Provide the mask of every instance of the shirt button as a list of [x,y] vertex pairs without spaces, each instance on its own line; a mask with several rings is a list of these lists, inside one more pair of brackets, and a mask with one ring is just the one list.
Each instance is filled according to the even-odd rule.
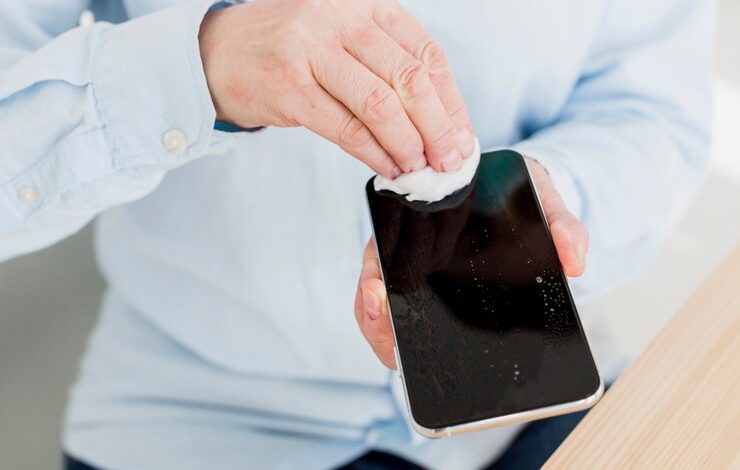
[[375,445],[380,441],[381,435],[379,431],[374,429],[368,431],[365,437],[365,441],[366,445],[370,446],[374,446]]
[[89,27],[93,25],[95,21],[95,17],[91,10],[85,10],[80,14],[79,21],[79,26],[85,28]]
[[18,192],[18,197],[21,203],[27,206],[31,206],[38,200],[39,196],[39,192],[35,186],[26,186],[21,188]]
[[188,144],[188,140],[185,134],[180,130],[176,129],[172,129],[164,133],[162,139],[165,149],[169,152],[173,154],[180,154],[184,152],[187,148]]

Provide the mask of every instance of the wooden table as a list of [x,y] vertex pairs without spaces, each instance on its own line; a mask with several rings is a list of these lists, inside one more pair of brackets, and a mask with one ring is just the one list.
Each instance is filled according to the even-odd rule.
[[544,468],[585,469],[675,469],[740,468],[740,246],[738,246],[653,341],[640,357],[631,365],[547,462]]

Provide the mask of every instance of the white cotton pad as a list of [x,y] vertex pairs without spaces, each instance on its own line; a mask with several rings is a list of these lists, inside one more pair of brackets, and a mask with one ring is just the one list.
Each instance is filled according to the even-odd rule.
[[417,201],[436,202],[468,185],[475,175],[480,159],[480,146],[476,137],[474,150],[469,157],[463,160],[463,164],[458,170],[446,172],[438,172],[428,166],[416,171],[405,173],[392,180],[379,175],[374,178],[374,187],[376,191],[387,190],[406,196],[407,201]]

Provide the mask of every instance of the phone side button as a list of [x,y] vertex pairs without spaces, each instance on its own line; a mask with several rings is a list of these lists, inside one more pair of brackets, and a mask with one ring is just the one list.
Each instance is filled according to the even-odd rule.
[[398,350],[396,346],[393,347],[393,348],[396,361],[396,372],[399,378],[402,378],[402,376],[400,364],[401,364],[399,355]]

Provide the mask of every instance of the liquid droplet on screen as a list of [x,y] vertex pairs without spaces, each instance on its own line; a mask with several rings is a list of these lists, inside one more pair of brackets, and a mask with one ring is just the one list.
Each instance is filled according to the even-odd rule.
[[537,276],[535,280],[536,280],[537,283],[542,283],[543,281],[542,277],[538,276]]

